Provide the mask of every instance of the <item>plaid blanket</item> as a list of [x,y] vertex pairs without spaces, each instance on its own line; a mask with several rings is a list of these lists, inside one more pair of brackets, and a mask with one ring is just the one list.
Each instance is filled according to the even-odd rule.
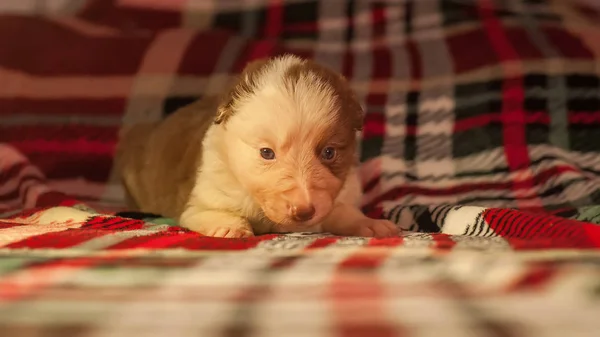
[[[52,0],[0,2],[0,331],[9,336],[55,335],[62,336],[209,336],[213,335],[382,336],[407,335],[590,336],[599,330],[600,298],[600,100],[600,11],[594,1],[540,0],[372,0],[257,0],[253,1]],[[370,215],[390,218],[407,232],[394,239],[343,238],[326,235],[267,235],[245,240],[207,238],[178,227],[174,220],[123,210],[123,194],[111,164],[121,125],[160,119],[193,100],[220,92],[248,60],[287,53],[310,57],[346,75],[368,111],[361,141],[361,175],[365,192],[364,211]]]

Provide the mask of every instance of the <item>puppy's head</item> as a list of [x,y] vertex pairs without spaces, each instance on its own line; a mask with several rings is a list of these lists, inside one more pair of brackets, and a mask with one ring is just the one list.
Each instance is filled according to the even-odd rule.
[[361,129],[363,121],[363,111],[344,78],[340,75],[311,61],[287,55],[281,57],[249,63],[221,104],[215,120],[223,129],[225,153],[234,176],[249,191],[264,213],[282,231],[300,231],[321,221],[330,213],[334,202],[342,187],[349,170],[354,163],[356,146],[356,131]]

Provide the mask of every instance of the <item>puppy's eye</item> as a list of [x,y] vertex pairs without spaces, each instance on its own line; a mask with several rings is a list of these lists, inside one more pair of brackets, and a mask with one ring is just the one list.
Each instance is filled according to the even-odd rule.
[[261,148],[260,151],[261,157],[267,160],[271,160],[275,159],[275,154],[273,150],[269,148]]
[[321,155],[321,157],[323,160],[330,161],[334,159],[336,154],[336,150],[332,147],[326,147],[322,150]]

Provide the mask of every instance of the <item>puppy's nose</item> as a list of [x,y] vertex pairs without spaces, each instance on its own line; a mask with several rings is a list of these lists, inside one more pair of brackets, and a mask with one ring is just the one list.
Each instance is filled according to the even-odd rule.
[[315,213],[315,209],[313,205],[312,204],[308,204],[306,205],[292,205],[291,208],[291,214],[294,219],[298,221],[307,221],[313,218],[313,217]]

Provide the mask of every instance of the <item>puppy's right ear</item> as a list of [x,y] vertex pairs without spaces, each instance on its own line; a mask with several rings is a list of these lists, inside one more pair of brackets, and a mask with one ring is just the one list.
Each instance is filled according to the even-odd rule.
[[216,116],[214,120],[214,124],[221,124],[226,122],[235,112],[235,103],[241,98],[251,94],[255,91],[257,84],[257,79],[259,78],[261,71],[268,63],[269,59],[265,58],[260,58],[248,63],[229,88],[221,98],[221,102],[218,107]]

